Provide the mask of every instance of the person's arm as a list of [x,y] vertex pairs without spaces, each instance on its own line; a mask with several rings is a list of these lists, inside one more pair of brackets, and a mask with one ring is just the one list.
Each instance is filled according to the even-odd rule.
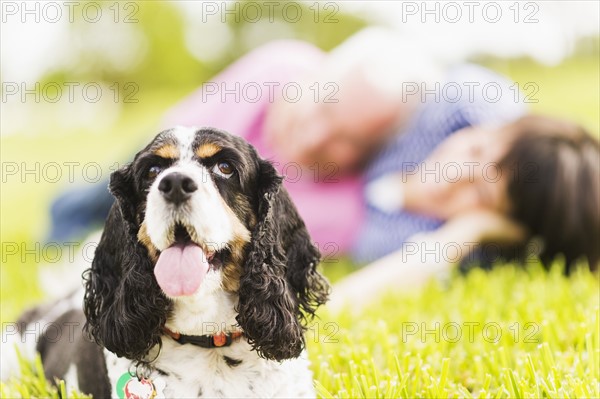
[[525,239],[526,233],[521,226],[501,215],[490,211],[478,210],[460,216],[450,221],[434,232],[416,235],[405,243],[402,249],[378,260],[353,273],[334,285],[328,308],[335,312],[347,307],[357,312],[379,295],[390,289],[403,290],[419,288],[431,278],[447,274],[458,262],[469,254],[477,244],[490,241],[503,242],[513,242]]

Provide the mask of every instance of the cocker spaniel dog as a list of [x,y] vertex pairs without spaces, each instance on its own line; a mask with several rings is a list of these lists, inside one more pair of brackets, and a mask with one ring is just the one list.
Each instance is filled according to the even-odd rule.
[[[85,292],[75,293],[51,306],[40,307],[27,312],[18,323],[19,340],[41,354],[46,376],[49,380],[65,379],[68,387],[74,387],[97,398],[114,397],[128,398],[253,397],[314,397],[313,381],[305,351],[304,329],[317,308],[327,300],[329,284],[316,270],[320,255],[272,165],[258,156],[254,148],[242,139],[219,130],[178,127],[162,132],[127,165],[112,174],[109,187],[116,200],[108,217],[90,269],[84,273]],[[34,340],[28,333],[34,323],[54,323],[62,329],[59,337],[53,329],[47,329]]]

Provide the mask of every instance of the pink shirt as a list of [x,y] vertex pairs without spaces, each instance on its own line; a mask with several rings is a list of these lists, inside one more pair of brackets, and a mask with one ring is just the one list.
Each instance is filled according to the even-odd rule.
[[301,169],[294,164],[278,158],[274,151],[264,140],[263,128],[267,107],[272,103],[274,91],[280,90],[286,83],[296,82],[309,71],[318,68],[325,55],[321,50],[307,43],[287,40],[268,43],[242,57],[177,105],[167,114],[165,125],[169,127],[178,125],[215,127],[243,137],[254,146],[262,157],[273,162],[281,175],[287,175],[284,183],[305,222],[313,240],[321,251],[333,259],[336,254],[345,253],[350,250],[363,219],[362,180],[359,176],[342,178],[336,176],[339,181],[332,183],[316,182],[312,171],[300,173]]

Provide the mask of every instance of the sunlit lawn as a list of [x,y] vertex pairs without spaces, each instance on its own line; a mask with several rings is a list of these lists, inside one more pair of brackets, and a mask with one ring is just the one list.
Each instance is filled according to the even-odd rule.
[[[418,291],[390,293],[358,315],[345,314],[335,319],[336,326],[326,325],[327,315],[319,323],[318,344],[312,342],[310,349],[319,393],[324,397],[417,398],[465,397],[556,398],[579,397],[600,397],[599,292],[598,276],[586,270],[568,279],[563,276],[559,266],[548,274],[538,265],[531,265],[525,270],[507,264],[490,272],[475,270],[465,276],[455,276],[446,284],[432,283]],[[314,339],[315,333],[311,330],[308,337]]]
[[[445,285],[433,283],[420,291],[390,293],[359,316],[347,314],[334,318],[323,312],[316,328],[308,332],[309,348],[319,392],[321,396],[356,397],[464,397],[471,396],[522,397],[600,397],[599,387],[598,276],[582,271],[567,280],[557,269],[547,274],[534,265],[525,271],[508,264],[489,273],[475,271],[466,276],[455,276]],[[163,111],[183,93],[147,93],[143,105],[129,107],[120,121],[112,130],[100,135],[83,131],[54,134],[51,128],[38,134],[3,137],[1,141],[2,163],[97,162],[107,173],[111,164],[122,161],[154,132]],[[2,322],[13,321],[25,307],[43,299],[35,276],[40,256],[29,253],[8,254],[7,245],[18,245],[28,249],[35,248],[35,242],[41,242],[48,228],[48,206],[51,198],[70,184],[64,179],[56,183],[10,178],[2,181],[1,204],[2,259],[0,305]],[[529,62],[491,63],[495,68],[507,74],[520,83],[535,82],[539,90],[535,97],[540,101],[531,104],[533,110],[573,118],[584,124],[597,136],[600,128],[599,113],[599,67],[597,58],[589,57],[548,69]],[[30,371],[23,380],[3,386],[2,396],[46,396],[54,394]],[[456,323],[461,327],[462,337],[454,342],[441,335],[448,323]],[[326,266],[325,273],[335,279],[352,268],[346,263]],[[483,335],[483,328],[495,322],[502,334],[497,343]],[[423,328],[435,330],[439,322],[438,334],[421,335]],[[469,331],[465,323],[480,323],[472,328],[472,340],[466,335]],[[416,325],[418,332],[408,334]],[[86,183],[79,177],[78,184]]]

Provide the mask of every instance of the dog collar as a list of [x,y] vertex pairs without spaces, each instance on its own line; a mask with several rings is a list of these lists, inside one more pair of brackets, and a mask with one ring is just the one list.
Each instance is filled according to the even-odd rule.
[[230,346],[235,340],[243,336],[242,332],[223,333],[223,332],[211,335],[201,335],[199,336],[185,335],[172,331],[165,327],[164,328],[164,332],[181,345],[186,344],[190,344],[204,348],[214,348]]

